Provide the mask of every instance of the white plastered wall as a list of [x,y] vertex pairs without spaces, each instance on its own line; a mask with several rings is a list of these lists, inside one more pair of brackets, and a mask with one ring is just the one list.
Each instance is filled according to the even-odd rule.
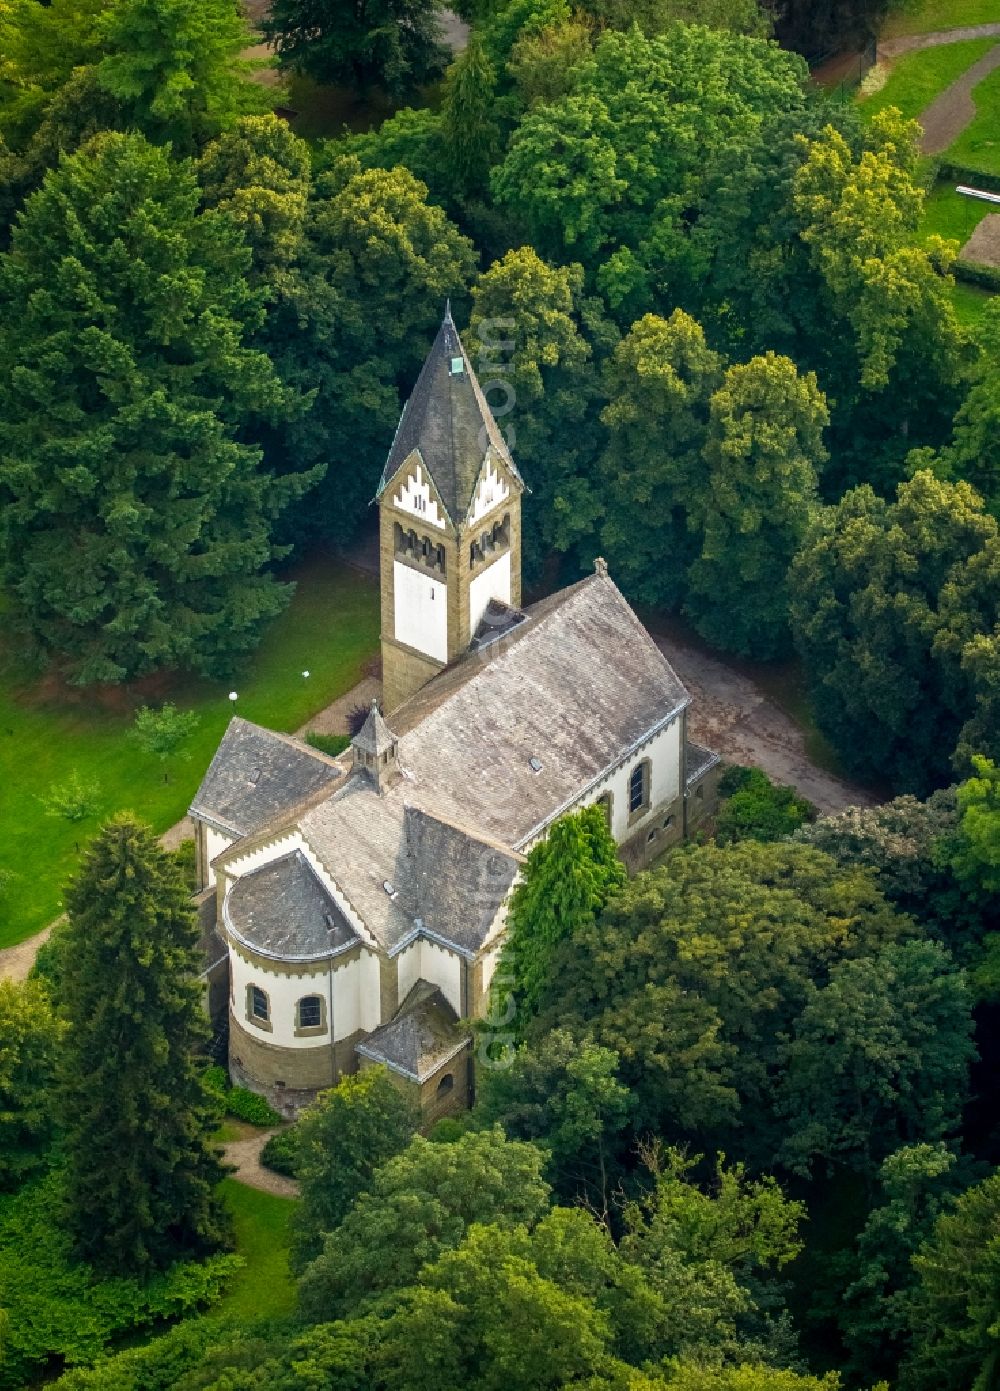
[[470,582],[470,632],[475,633],[490,600],[497,599],[509,605],[511,598],[511,556],[508,550]]
[[446,529],[446,520],[436,500],[432,495],[430,485],[422,465],[417,463],[412,472],[404,481],[402,486],[393,496],[393,504],[398,510],[416,517],[430,525],[440,529]]
[[474,525],[494,508],[509,498],[510,489],[506,481],[496,468],[491,457],[486,456],[468,519],[469,525]]
[[424,938],[418,938],[399,956],[399,999],[401,1003],[418,980],[422,979],[439,987],[458,1015],[462,1014],[461,986],[462,960],[456,953]]
[[394,635],[397,640],[443,663],[447,662],[448,642],[447,588],[445,583],[399,561],[394,561]]
[[205,862],[205,886],[209,887],[214,885],[216,881],[215,872],[212,866],[212,860],[233,843],[234,838],[226,836],[207,824],[203,822],[204,832]]

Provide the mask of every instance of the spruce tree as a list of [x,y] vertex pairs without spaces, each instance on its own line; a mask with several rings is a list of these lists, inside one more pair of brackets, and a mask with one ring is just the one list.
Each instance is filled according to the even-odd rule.
[[61,1100],[67,1163],[67,1215],[80,1257],[103,1270],[144,1274],[165,1267],[177,1258],[202,1255],[220,1244],[226,1228],[215,1190],[223,1169],[208,1145],[214,1117],[198,1071],[197,1052],[209,1035],[200,1000],[196,921],[179,867],[157,844],[150,830],[126,812],[108,822],[91,845],[67,895],[68,923],[65,936],[63,1007],[67,1028],[61,1071]]
[[496,71],[478,36],[473,32],[467,49],[453,63],[447,75],[442,112],[447,159],[457,188],[462,194],[484,196],[488,188],[490,168],[496,160],[501,144],[496,98],[497,92]]
[[136,135],[104,133],[50,171],[17,220],[11,252],[0,261],[0,415],[6,424],[0,447],[0,573],[10,599],[10,615],[44,659],[55,658],[73,683],[120,682],[161,666],[186,667],[223,675],[258,641],[264,623],[283,609],[292,590],[267,574],[268,563],[281,553],[270,537],[277,514],[312,481],[298,472],[275,480],[260,468],[260,451],[244,443],[248,420],[284,418],[290,398],[265,354],[245,346],[245,336],[259,322],[262,306],[244,278],[250,258],[240,229],[219,212],[198,213],[199,192],[192,171]]

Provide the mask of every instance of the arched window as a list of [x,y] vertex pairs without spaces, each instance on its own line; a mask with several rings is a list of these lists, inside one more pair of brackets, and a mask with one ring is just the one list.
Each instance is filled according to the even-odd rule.
[[629,781],[629,809],[630,815],[634,815],[642,811],[647,806],[649,787],[649,762],[644,760],[633,769]]
[[250,1021],[260,1026],[268,1025],[270,1021],[270,1005],[268,993],[256,984],[250,984],[247,989],[247,1016]]
[[442,1077],[439,1082],[436,1089],[438,1098],[452,1091],[454,1087],[454,1075],[449,1073]]
[[321,1028],[323,1021],[323,1001],[321,996],[313,994],[303,997],[298,1001],[296,1027],[300,1029],[308,1029]]

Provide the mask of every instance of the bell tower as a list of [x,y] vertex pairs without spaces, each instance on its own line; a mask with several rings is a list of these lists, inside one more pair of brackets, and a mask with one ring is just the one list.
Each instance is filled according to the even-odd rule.
[[469,648],[491,603],[517,608],[521,600],[521,500],[524,484],[489,407],[447,307],[444,319],[401,417],[377,493],[380,518],[381,634],[384,709],[389,713]]

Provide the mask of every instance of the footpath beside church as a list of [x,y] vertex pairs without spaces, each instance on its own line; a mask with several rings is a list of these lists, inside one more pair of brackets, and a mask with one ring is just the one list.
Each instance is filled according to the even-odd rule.
[[593,575],[529,608],[522,608],[520,579],[522,479],[497,427],[450,316],[447,312],[396,432],[379,490],[384,714],[375,707],[347,753],[333,760],[300,741],[233,718],[189,810],[195,827],[210,1007],[227,1024],[232,1079],[263,1094],[288,1116],[346,1073],[381,1063],[419,1099],[425,1123],[468,1104],[472,1082],[469,1034],[460,1021],[483,1015],[502,944],[507,904],[524,858],[558,817],[592,803],[602,805],[624,862],[633,873],[693,830],[714,803],[718,759],[687,739],[688,694],[598,559]]

